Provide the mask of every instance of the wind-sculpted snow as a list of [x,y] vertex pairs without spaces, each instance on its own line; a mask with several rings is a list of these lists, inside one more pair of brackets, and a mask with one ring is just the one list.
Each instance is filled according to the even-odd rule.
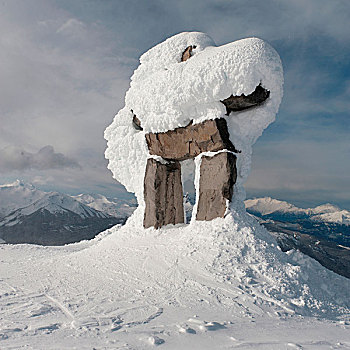
[[[238,175],[234,194],[236,198],[244,199],[243,185],[250,171],[251,147],[269,124],[274,121],[282,96],[283,72],[279,56],[269,44],[258,38],[248,38],[217,47],[211,38],[203,33],[190,32],[176,35],[157,45],[140,57],[140,64],[131,79],[131,85],[126,95],[124,108],[118,112],[113,122],[105,131],[108,147],[105,154],[114,177],[125,186],[128,191],[135,193],[141,207],[138,212],[142,212],[143,200],[143,181],[148,153],[145,140],[145,132],[162,132],[185,126],[192,120],[194,124],[210,119],[226,118],[231,140],[235,147],[241,151],[237,160]],[[256,108],[232,113],[227,117],[225,107],[220,101],[232,96],[250,95],[260,84],[270,92],[270,97],[261,105]],[[192,52],[193,56],[185,62],[181,62],[181,55],[189,45],[195,47]],[[141,122],[143,131],[133,129],[132,122],[134,113]]]
[[58,248],[27,246],[0,246],[0,349],[21,348],[26,344],[36,349],[78,348],[83,349],[146,349],[155,345],[165,349],[294,349],[347,349],[350,344],[350,281],[327,270],[313,260],[296,252],[286,254],[280,251],[268,232],[243,211],[232,209],[225,219],[216,219],[210,222],[195,222],[189,225],[168,226],[159,230],[140,228],[131,221],[123,227],[116,227],[93,240]]

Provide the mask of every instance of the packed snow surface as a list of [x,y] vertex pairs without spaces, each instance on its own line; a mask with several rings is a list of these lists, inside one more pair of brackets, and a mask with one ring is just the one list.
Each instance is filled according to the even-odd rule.
[[[237,165],[238,175],[234,193],[235,198],[245,199],[243,185],[250,171],[251,147],[267,126],[274,121],[282,96],[283,71],[279,55],[270,45],[258,38],[248,38],[217,47],[207,34],[196,32],[185,32],[174,36],[155,46],[141,56],[139,66],[132,76],[130,88],[126,94],[125,107],[119,111],[111,125],[105,131],[108,147],[105,154],[114,177],[125,186],[128,191],[135,193],[140,206],[143,206],[143,182],[148,152],[145,140],[145,132],[162,132],[185,126],[192,120],[194,124],[210,119],[226,118],[231,140],[236,148],[242,152],[238,154]],[[259,84],[270,91],[270,97],[260,106],[240,112],[233,112],[227,117],[225,107],[220,101],[229,97],[251,94]],[[182,54],[189,45],[196,46],[192,57],[181,63]],[[132,125],[133,113],[139,118],[144,131],[136,130]]]
[[268,232],[242,210],[233,210],[223,219],[217,219],[210,222],[194,222],[189,225],[168,226],[158,230],[141,228],[131,218],[124,227],[116,227],[100,235],[96,239],[62,247],[44,247],[24,245],[0,245],[0,349],[149,349],[158,346],[162,349],[350,349],[350,281],[325,269],[315,261],[297,252],[282,253]]

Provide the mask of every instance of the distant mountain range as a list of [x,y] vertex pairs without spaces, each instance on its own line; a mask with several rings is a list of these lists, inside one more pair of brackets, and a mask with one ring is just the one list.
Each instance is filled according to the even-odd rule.
[[137,207],[137,203],[136,199],[129,199],[127,200],[119,198],[108,198],[100,194],[80,194],[76,196],[72,196],[74,199],[96,210],[104,213],[114,217],[129,217],[136,208]]
[[331,204],[327,204],[311,208],[305,209],[299,208],[287,202],[274,199],[267,197],[262,198],[252,199],[245,201],[246,208],[249,213],[267,222],[274,223],[278,222],[283,223],[283,228],[318,237],[318,238],[332,241],[340,245],[350,247],[350,212],[339,208]]
[[245,200],[245,205],[247,210],[252,213],[265,218],[280,219],[286,221],[293,220],[308,220],[313,222],[334,223],[342,225],[350,225],[350,212],[346,210],[343,210],[336,206],[331,204],[326,204],[311,208],[305,209],[299,208],[287,202],[274,199],[267,197],[262,198]]
[[[46,192],[39,190],[32,185],[17,181],[11,184],[0,186],[0,243],[28,243],[46,245],[62,245],[93,238],[99,233],[117,224],[123,224],[136,208],[137,204],[134,199],[126,200],[115,198],[108,198],[100,194],[83,194],[72,196],[56,192]],[[329,204],[322,205],[315,208],[301,209],[285,201],[281,201],[268,197],[245,200],[247,212],[258,220],[275,238],[283,251],[296,249],[315,259],[328,268],[350,279],[350,212]],[[186,215],[189,221],[191,215],[193,198],[188,197],[186,201]]]
[[30,243],[46,245],[61,245],[95,237],[99,233],[119,223],[125,223],[126,217],[131,214],[135,207],[132,203],[127,204],[120,201],[116,202],[101,195],[82,195],[74,197],[56,192],[46,192],[39,190],[32,185],[17,181],[14,183],[0,186],[0,240],[7,243]]
[[268,229],[271,234],[275,237],[279,245],[283,251],[288,251],[292,249],[296,249],[320,262],[324,266],[333,271],[346,277],[350,278],[350,212],[329,204],[322,205],[314,208],[302,209],[284,201],[280,201],[269,197],[245,200],[247,212],[256,217],[259,222]]

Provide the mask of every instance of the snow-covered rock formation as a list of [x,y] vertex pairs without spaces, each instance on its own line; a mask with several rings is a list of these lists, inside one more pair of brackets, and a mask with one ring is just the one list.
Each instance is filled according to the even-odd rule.
[[[149,133],[161,133],[190,125],[196,125],[208,120],[223,119],[228,129],[230,140],[237,151],[235,164],[237,170],[233,201],[240,205],[245,196],[243,185],[250,171],[252,146],[262,132],[275,118],[282,96],[283,72],[280,58],[274,49],[264,41],[256,38],[245,39],[217,47],[211,38],[203,33],[191,32],[176,35],[154,47],[141,56],[140,64],[131,79],[131,86],[126,95],[125,106],[116,116],[112,124],[106,129],[105,134],[108,144],[106,156],[109,160],[109,167],[115,178],[125,186],[127,190],[136,194],[139,206],[134,215],[138,217],[138,221],[141,225],[145,209],[144,196],[144,181],[147,159],[150,155],[144,137]],[[268,99],[261,105],[256,108],[246,109],[229,114],[222,102],[231,96],[249,96],[260,86],[268,92]],[[196,188],[199,195],[199,170],[202,153],[197,157]],[[183,53],[191,46],[191,57],[184,62],[181,61]],[[132,122],[136,115],[138,121],[136,130]]]

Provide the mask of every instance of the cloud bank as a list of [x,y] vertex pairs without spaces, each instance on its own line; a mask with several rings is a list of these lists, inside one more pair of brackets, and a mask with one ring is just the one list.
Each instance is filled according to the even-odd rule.
[[67,157],[61,153],[56,153],[51,145],[47,145],[39,150],[37,153],[32,153],[16,147],[7,147],[1,150],[0,151],[0,173],[5,173],[13,171],[33,170],[34,169],[40,170],[74,168],[81,168],[79,164],[76,160]]

